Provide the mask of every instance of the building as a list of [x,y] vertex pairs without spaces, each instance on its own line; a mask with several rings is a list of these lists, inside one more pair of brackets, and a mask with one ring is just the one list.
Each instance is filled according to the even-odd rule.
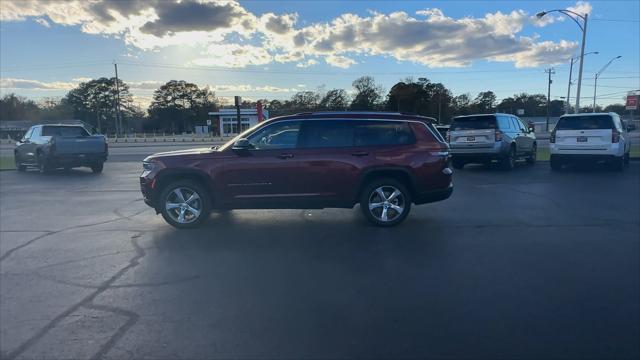
[[[235,135],[257,124],[258,122],[258,110],[254,108],[244,109],[240,109],[241,119],[241,128],[238,132],[237,125],[237,110],[234,108],[227,108],[214,112],[210,112],[207,114],[211,117],[213,130],[214,133],[219,132],[219,136],[230,136]],[[269,115],[268,110],[262,110],[263,116],[264,119],[268,119]],[[218,131],[214,130],[217,126]]]

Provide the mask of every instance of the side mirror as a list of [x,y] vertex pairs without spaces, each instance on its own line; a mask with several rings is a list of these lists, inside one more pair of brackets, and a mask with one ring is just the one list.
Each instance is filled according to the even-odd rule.
[[534,133],[535,131],[535,125],[530,123],[529,125],[528,123],[528,129],[529,133]]
[[253,148],[253,145],[245,138],[241,138],[235,142],[232,148],[233,150],[240,151],[244,151],[249,150]]

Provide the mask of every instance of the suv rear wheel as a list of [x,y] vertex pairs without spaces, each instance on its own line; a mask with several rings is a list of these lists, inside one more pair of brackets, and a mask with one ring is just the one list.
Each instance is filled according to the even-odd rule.
[[504,170],[512,170],[515,168],[516,154],[516,150],[514,146],[511,146],[511,147],[507,155],[501,161],[501,165]]
[[189,180],[179,180],[171,183],[165,186],[162,191],[158,200],[162,216],[169,224],[177,228],[192,228],[197,226],[209,216],[211,206],[208,192],[200,183]]
[[403,221],[410,212],[411,204],[411,195],[405,186],[397,180],[384,178],[372,181],[366,185],[361,194],[360,203],[361,208],[366,218],[374,224],[380,226],[388,227],[396,225]]

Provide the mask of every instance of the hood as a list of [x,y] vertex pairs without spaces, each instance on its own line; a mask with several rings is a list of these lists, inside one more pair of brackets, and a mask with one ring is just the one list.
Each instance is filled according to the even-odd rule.
[[178,156],[187,156],[194,155],[209,154],[215,150],[209,147],[205,148],[200,148],[181,150],[165,152],[162,152],[151,155],[143,160],[146,161],[161,158],[171,157]]

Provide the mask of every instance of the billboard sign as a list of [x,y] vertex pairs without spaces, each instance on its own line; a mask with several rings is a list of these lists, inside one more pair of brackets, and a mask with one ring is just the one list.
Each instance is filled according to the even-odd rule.
[[638,108],[638,95],[633,94],[629,94],[626,98],[626,102],[625,106],[626,110],[637,110]]

